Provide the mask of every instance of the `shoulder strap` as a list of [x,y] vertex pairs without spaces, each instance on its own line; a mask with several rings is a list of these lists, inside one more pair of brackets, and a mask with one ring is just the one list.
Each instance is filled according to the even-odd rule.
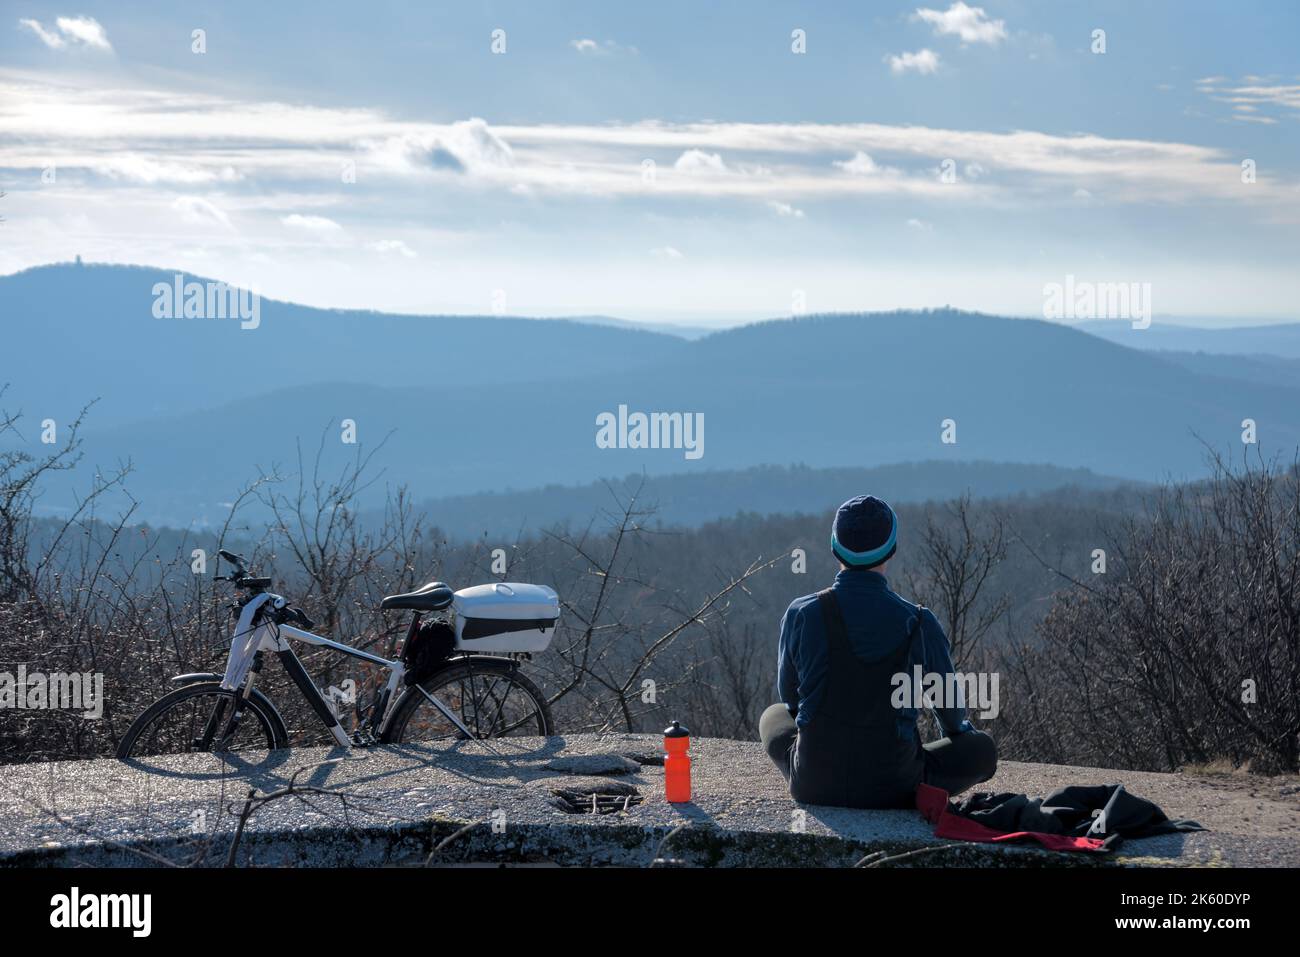
[[909,653],[914,643],[923,633],[923,615],[926,610],[925,606],[918,604],[916,608],[916,614],[909,626],[906,637],[894,653],[894,657],[900,658]]
[[[821,609],[829,643],[850,651],[847,629],[841,608],[832,588],[826,588],[818,593],[819,604]],[[926,610],[925,606],[917,604],[916,614],[908,628],[907,634],[894,651],[883,660],[895,660],[908,655],[914,642],[923,633],[922,616]]]
[[847,630],[841,608],[832,588],[826,588],[818,593],[819,604],[821,609],[829,643],[847,647]]

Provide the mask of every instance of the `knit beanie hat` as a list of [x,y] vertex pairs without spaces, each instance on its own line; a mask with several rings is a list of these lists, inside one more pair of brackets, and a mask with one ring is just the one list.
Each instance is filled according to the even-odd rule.
[[840,560],[850,567],[869,568],[878,565],[892,557],[896,551],[897,517],[889,504],[873,496],[858,496],[842,504],[836,513],[831,538],[832,550]]

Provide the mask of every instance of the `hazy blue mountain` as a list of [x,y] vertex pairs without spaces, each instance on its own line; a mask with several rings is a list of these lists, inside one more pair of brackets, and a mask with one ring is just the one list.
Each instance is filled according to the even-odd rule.
[[577,315],[566,317],[567,321],[620,328],[647,331],[666,334],[689,340],[697,339],[716,331],[716,327],[665,322],[643,322],[606,316]]
[[561,486],[440,498],[418,506],[444,533],[459,539],[488,535],[504,541],[519,533],[549,528],[558,524],[582,525],[601,513],[618,512],[621,503],[635,500],[637,507],[656,510],[644,523],[687,528],[742,513],[777,514],[801,513],[822,514],[852,496],[869,492],[896,504],[944,501],[968,493],[978,498],[1035,495],[1055,490],[1104,491],[1125,486],[1127,482],[1080,469],[1067,470],[1051,466],[980,462],[945,462],[933,461],[867,468],[825,468],[761,466],[742,470],[723,470],[651,477],[639,474],[576,486]]
[[[234,401],[218,409],[87,433],[87,458],[98,463],[131,456],[139,470],[134,486],[137,497],[175,522],[232,496],[258,465],[296,468],[296,437],[301,437],[309,462],[327,424],[327,461],[355,451],[339,443],[338,421],[353,418],[367,448],[392,434],[377,461],[388,467],[388,480],[409,485],[417,498],[581,482],[642,469],[655,476],[799,461],[813,467],[866,466],[927,459],[1013,461],[1090,468],[1101,473],[1141,479],[1200,474],[1204,454],[1198,435],[1219,447],[1238,447],[1242,418],[1256,418],[1267,447],[1279,451],[1300,446],[1300,390],[1201,376],[1156,357],[1046,323],[953,314],[914,314],[770,323],[708,337],[671,363],[611,374],[597,371],[562,382],[509,384],[482,389],[360,386],[342,383],[287,389]],[[706,422],[703,459],[689,460],[682,450],[600,449],[595,442],[597,414],[616,411],[621,403],[633,410],[700,412]],[[957,422],[957,444],[940,443],[940,423],[950,417]]]
[[[64,420],[87,399],[102,397],[94,416],[101,426],[202,409],[281,388],[326,383],[483,389],[501,383],[557,381],[595,369],[614,372],[668,359],[686,345],[680,337],[638,329],[503,317],[411,316],[316,309],[262,298],[258,328],[244,330],[235,319],[161,319],[153,317],[155,283],[173,284],[176,272],[139,267],[63,264],[37,268],[0,278],[0,326],[4,344],[0,383],[11,383],[6,405]],[[208,282],[205,278],[186,274],[186,280]]]
[[1289,358],[1258,354],[1239,355],[1198,352],[1178,352],[1161,350],[1154,353],[1160,357],[1203,375],[1291,387],[1300,384],[1300,358]]
[[[310,463],[325,432],[326,474],[357,448],[340,443],[339,420],[353,419],[366,450],[392,435],[375,461],[387,470],[370,497],[382,495],[384,483],[407,484],[416,500],[590,482],[604,476],[696,474],[799,462],[811,468],[872,467],[907,461],[1012,462],[1089,469],[1100,474],[1143,480],[1200,475],[1204,440],[1221,449],[1240,449],[1241,421],[1254,418],[1265,450],[1287,453],[1300,445],[1300,388],[1209,375],[1059,324],[946,311],[815,317],[759,323],[687,341],[671,336],[575,323],[483,318],[432,319],[330,312],[264,302],[261,329],[244,331],[225,321],[154,320],[147,304],[153,271],[97,267],[57,267],[0,279],[0,311],[7,347],[0,379],[16,382],[7,406],[67,410],[87,396],[106,394],[117,415],[93,417],[85,433],[85,464],[104,466],[129,458],[137,468],[130,488],[150,519],[183,524],[210,517],[263,467],[295,472],[299,441]],[[632,411],[704,414],[704,456],[695,460],[680,449],[598,448],[597,417],[622,405]],[[955,419],[957,444],[941,443],[941,422]],[[51,511],[71,499],[63,487],[45,497]]]
[[1130,320],[1094,320],[1077,323],[1074,327],[1113,342],[1137,349],[1208,353],[1226,355],[1261,355],[1286,358],[1300,358],[1300,323],[1289,323],[1231,328],[1202,328],[1162,322],[1157,318],[1147,329],[1133,329]]

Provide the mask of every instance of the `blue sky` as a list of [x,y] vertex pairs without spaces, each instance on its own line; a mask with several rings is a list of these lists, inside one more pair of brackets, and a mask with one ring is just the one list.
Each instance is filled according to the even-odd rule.
[[[1065,279],[1150,283],[1156,314],[1237,322],[1296,318],[1300,244],[1300,5],[1279,3],[503,3],[440,5],[409,3],[6,3],[0,25],[0,189],[0,273],[72,257],[173,267],[242,283],[269,295],[320,305],[428,312],[601,313],[639,319],[716,324],[808,311],[951,305],[1017,315],[1041,315],[1044,285]],[[1256,182],[1242,183],[1240,164],[1255,161]],[[193,53],[193,30],[205,30],[206,53]],[[793,52],[792,31],[803,30],[806,53]],[[1105,54],[1092,52],[1096,29],[1105,30]],[[493,53],[493,31],[504,30],[504,53]]]

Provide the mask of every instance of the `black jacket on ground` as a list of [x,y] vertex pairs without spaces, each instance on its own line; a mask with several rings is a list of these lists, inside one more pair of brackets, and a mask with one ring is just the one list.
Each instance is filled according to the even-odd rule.
[[1125,838],[1138,838],[1177,832],[1205,830],[1197,822],[1186,820],[1170,820],[1156,804],[1130,793],[1121,784],[1087,786],[1068,786],[1054,791],[1045,798],[1030,798],[1023,794],[978,792],[951,806],[952,812],[1004,833],[1026,831],[1081,837],[1103,838],[1109,848]]

